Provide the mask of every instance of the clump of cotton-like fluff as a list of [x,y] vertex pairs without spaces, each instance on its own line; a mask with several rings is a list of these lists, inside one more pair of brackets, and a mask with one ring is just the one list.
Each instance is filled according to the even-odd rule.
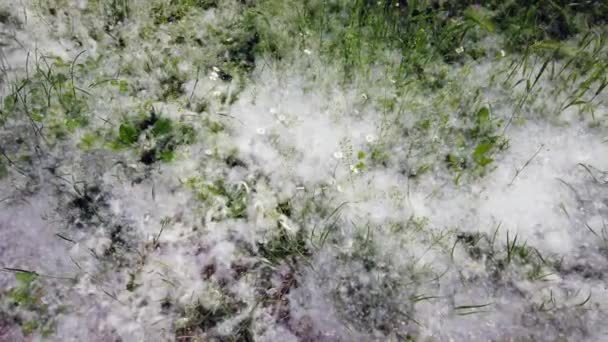
[[[605,146],[598,130],[571,121],[568,127],[541,122],[536,115],[529,114],[530,119],[508,127],[508,151],[496,154],[494,166],[485,178],[458,187],[449,181],[437,183],[436,173],[416,178],[404,176],[398,165],[391,164],[392,169],[358,169],[356,154],[378,138],[378,115],[373,108],[355,111],[361,95],[350,91],[332,90],[329,98],[341,100],[324,102],[314,85],[301,90],[306,78],[296,76],[290,81],[269,76],[273,72],[266,71],[258,75],[259,84],[251,95],[247,91],[231,112],[244,124],[237,124],[239,151],[272,180],[273,186],[283,189],[301,185],[325,195],[333,206],[324,219],[309,222],[308,229],[333,230],[324,240],[313,244],[320,251],[314,259],[314,271],[304,271],[300,286],[290,295],[293,331],[302,325],[310,328],[304,336],[319,338],[325,334],[351,339],[377,337],[404,338],[410,334],[440,338],[487,339],[497,337],[496,331],[512,331],[512,338],[530,336],[560,338],[565,337],[590,338],[601,325],[596,315],[585,313],[584,320],[572,320],[582,314],[577,305],[586,302],[587,295],[599,291],[597,280],[582,274],[574,275],[571,269],[581,262],[602,270],[607,263],[602,255],[601,218],[605,211],[602,171],[606,169]],[[499,98],[489,97],[488,102],[497,104],[497,114],[507,120],[515,108]],[[588,298],[590,304],[601,309],[606,299],[595,295]],[[367,252],[360,239],[381,251],[370,249],[360,262],[354,254]],[[489,88],[487,96],[498,96],[503,90]],[[587,219],[597,224],[597,231],[586,228]],[[550,303],[555,320],[543,312]],[[472,82],[489,82],[482,75]],[[409,139],[402,137],[397,140],[406,145]],[[537,330],[529,322],[543,326]]]
[[[0,184],[3,195],[0,199],[0,256],[12,273],[0,273],[0,291],[10,291],[20,284],[19,269],[39,274],[32,286],[40,286],[45,310],[0,310],[0,337],[17,336],[17,323],[34,317],[53,326],[52,340],[164,340],[199,339],[352,341],[425,339],[458,340],[532,339],[537,340],[601,340],[607,332],[603,324],[608,303],[603,286],[606,271],[607,155],[601,103],[595,118],[574,106],[560,112],[560,104],[569,102],[568,93],[554,91],[558,81],[542,78],[521,107],[523,85],[502,84],[504,72],[518,56],[427,66],[442,82],[433,90],[424,82],[399,83],[382,65],[372,65],[367,73],[357,73],[347,85],[342,82],[341,67],[322,59],[313,45],[284,61],[259,61],[249,78],[220,68],[225,43],[247,37],[247,32],[233,32],[230,24],[241,7],[229,1],[207,10],[194,10],[183,20],[156,24],[148,17],[152,12],[148,1],[133,1],[132,19],[118,25],[122,35],[108,35],[103,21],[88,11],[94,3],[69,2],[66,17],[33,16],[34,2],[27,2],[21,25],[1,26],[26,43],[21,50],[12,41],[5,58],[13,77],[25,72],[25,58],[36,47],[69,62],[77,57],[74,42],[64,39],[69,32],[88,50],[80,59],[99,59],[93,70],[75,75],[76,83],[86,88],[92,120],[62,142],[19,159],[28,169],[11,168]],[[192,143],[173,147],[167,161],[141,157],[164,140],[153,132],[158,117],[195,131]],[[121,141],[130,126],[143,127],[134,141]],[[93,147],[81,148],[87,133],[103,140]],[[177,37],[205,42],[205,47],[178,43]],[[109,81],[125,76],[127,92]],[[533,63],[524,78],[537,74],[543,65]],[[41,18],[50,20],[51,33],[41,32]],[[30,126],[18,118],[8,123],[25,130]],[[3,141],[13,139],[16,129],[7,129]],[[21,153],[15,144],[6,149],[10,155]],[[396,61],[394,52],[387,52],[386,59]]]

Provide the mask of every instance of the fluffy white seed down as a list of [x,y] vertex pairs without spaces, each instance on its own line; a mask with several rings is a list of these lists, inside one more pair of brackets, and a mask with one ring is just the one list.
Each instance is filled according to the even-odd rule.
[[[237,91],[237,81],[222,81],[223,70],[215,66],[197,71],[197,51],[177,51],[175,72],[183,76],[181,100],[148,101],[155,111],[177,123],[190,123],[196,130],[196,143],[175,149],[172,162],[146,166],[127,150],[87,150],[77,147],[87,132],[76,130],[59,149],[47,154],[26,175],[13,168],[0,182],[0,267],[38,272],[46,311],[24,309],[23,315],[42,321],[52,313],[52,330],[45,339],[55,341],[174,341],[194,331],[181,330],[198,318],[191,314],[198,304],[214,312],[237,307],[208,330],[219,336],[233,334],[243,322],[251,319],[250,332],[258,341],[403,341],[407,335],[436,341],[539,340],[603,341],[607,335],[608,296],[603,278],[608,268],[605,231],[608,219],[608,154],[605,95],[600,95],[593,122],[573,108],[554,116],[556,108],[568,99],[551,97],[552,82],[542,79],[533,103],[513,119],[517,104],[512,99],[525,88],[505,88],[490,79],[494,71],[508,66],[511,56],[500,49],[500,57],[454,65],[448,73],[472,90],[480,89],[494,120],[503,120],[508,147],[492,155],[493,161],[482,176],[460,182],[435,159],[427,172],[416,173],[427,159],[445,158],[452,148],[439,128],[422,138],[403,134],[417,123],[415,119],[432,110],[433,93],[417,90],[399,97],[395,94],[396,82],[375,70],[356,79],[352,86],[338,86],[339,70],[321,60],[313,46],[287,61],[258,61],[234,102],[221,100]],[[59,19],[39,14],[38,1],[0,1],[0,9],[19,19],[19,26],[0,22],[2,40],[0,98],[11,94],[10,84],[33,70],[43,55],[69,60],[100,57],[100,76],[116,73],[116,63],[129,63],[131,71],[118,77],[139,89],[134,96],[117,95],[104,86],[87,88],[93,114],[89,129],[118,129],[122,118],[142,109],[145,101],[164,91],[159,80],[168,75],[169,65],[143,72],[145,61],[160,60],[172,37],[169,30],[150,39],[133,33],[122,53],[106,54],[114,37],[90,37],[103,23],[85,12],[99,1],[72,1]],[[276,264],[261,248],[279,239],[285,248],[302,234],[309,253],[294,271],[292,260]],[[193,15],[200,26],[182,28],[209,39],[209,28],[237,13],[232,3]],[[5,304],[0,307],[0,340],[25,341],[22,330],[9,316]],[[399,117],[388,118],[382,109],[367,102],[388,94],[405,107]],[[74,213],[74,198],[88,187],[96,207],[82,217]],[[0,273],[0,290],[5,298],[20,284],[11,270]],[[151,18],[137,17],[125,24],[135,32],[151,22]],[[385,163],[372,164],[372,151],[384,148]],[[446,106],[448,124],[459,127],[458,114]],[[288,201],[302,217],[294,218],[280,207]],[[61,162],[54,176],[45,168],[53,159]],[[202,115],[191,107],[196,100],[209,106]],[[213,189],[217,180],[222,179],[231,195]],[[84,87],[95,82],[93,74],[78,80]],[[272,305],[261,302],[260,288],[274,301]],[[212,133],[208,122],[218,122],[223,128]],[[235,215],[235,202],[243,199],[243,208]],[[43,331],[35,328],[32,338],[42,339]],[[232,164],[218,162],[234,156]],[[285,294],[285,283],[294,285]]]

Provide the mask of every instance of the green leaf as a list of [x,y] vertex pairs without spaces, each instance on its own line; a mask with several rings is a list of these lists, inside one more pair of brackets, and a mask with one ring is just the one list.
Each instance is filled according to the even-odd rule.
[[559,53],[560,56],[567,57],[577,57],[577,49],[571,46],[569,46],[558,41],[550,40],[544,40],[546,41],[535,42],[531,47],[532,50],[536,52],[541,52],[546,51],[555,53]]
[[487,143],[480,143],[476,148],[473,154],[473,158],[477,158],[481,157],[485,155],[485,153],[489,152],[493,146],[493,144]]
[[485,166],[493,162],[494,160],[494,159],[483,156],[477,160],[477,163],[481,166]]
[[427,34],[423,27],[421,28],[416,32],[414,41],[415,43],[416,48],[422,51],[426,48],[428,43]]
[[160,159],[165,162],[170,162],[174,160],[175,156],[173,151],[167,150],[165,150],[160,152]]
[[541,68],[535,78],[535,79],[530,88],[530,90],[533,89],[542,75],[549,63],[553,59],[549,58],[543,64]]
[[139,136],[139,131],[134,127],[129,124],[125,123],[120,125],[119,132],[119,139],[123,144],[130,145],[136,142]]
[[448,167],[452,168],[456,170],[461,170],[462,168],[463,159],[453,154],[449,154],[448,153],[447,158]]
[[44,116],[41,111],[36,109],[31,111],[30,116],[31,119],[36,122],[41,122],[44,120]]
[[164,118],[162,118],[155,122],[152,132],[154,136],[159,136],[167,134],[171,132],[172,128],[172,123],[170,119]]
[[495,32],[495,26],[492,20],[491,16],[491,12],[484,8],[480,7],[475,8],[470,6],[464,13],[465,18],[474,23],[484,30],[490,32]]
[[36,273],[30,272],[16,272],[15,275],[16,280],[24,286],[26,287],[30,285],[37,277]]
[[125,81],[120,81],[119,84],[119,91],[122,93],[127,93],[129,90],[129,86],[127,82]]
[[224,130],[224,128],[222,124],[218,122],[214,121],[210,121],[212,122],[208,122],[207,124],[211,132],[216,133],[218,133]]
[[483,107],[478,111],[477,116],[478,125],[481,127],[483,127],[490,122],[490,112],[488,108],[487,107]]
[[111,85],[116,86],[119,88],[119,92],[125,94],[123,93],[127,93],[129,90],[129,86],[127,81],[123,80],[114,80],[110,81],[110,83]]
[[59,73],[54,75],[54,84],[61,84],[65,83],[68,79],[66,75],[62,73]]
[[34,320],[30,320],[23,323],[21,327],[22,329],[22,333],[26,336],[30,335],[31,334],[38,329],[39,325],[39,323],[38,322]]
[[97,140],[97,136],[93,133],[85,133],[78,144],[77,147],[83,150],[89,150],[93,148],[94,147]]
[[357,155],[357,158],[360,160],[365,158],[365,153],[363,151],[359,151]]
[[493,159],[486,156],[486,152],[487,153],[493,148],[493,144],[489,143],[482,143],[477,146],[472,155],[475,160],[479,165],[484,166],[494,161]]
[[8,96],[4,98],[4,106],[3,110],[10,113],[11,112],[15,109],[16,105],[16,101],[15,96]]
[[422,120],[420,123],[420,128],[424,130],[426,130],[430,129],[431,125],[431,120],[430,120],[426,119],[428,120]]
[[79,120],[73,119],[69,119],[65,121],[65,125],[68,131],[74,133],[77,128],[81,126],[81,122]]
[[562,110],[564,110],[572,106],[580,105],[588,103],[586,102],[588,101],[578,100],[573,100],[562,108]]

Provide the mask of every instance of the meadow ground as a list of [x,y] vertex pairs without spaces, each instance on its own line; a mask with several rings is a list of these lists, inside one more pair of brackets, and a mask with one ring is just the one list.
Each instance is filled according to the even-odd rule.
[[410,0],[0,0],[0,325],[1,341],[608,341],[608,295],[605,278],[608,270],[608,4],[604,1],[468,1]]

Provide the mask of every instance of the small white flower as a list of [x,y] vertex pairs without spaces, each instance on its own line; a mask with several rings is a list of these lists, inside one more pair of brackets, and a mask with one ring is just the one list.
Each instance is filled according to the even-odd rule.
[[205,155],[209,156],[213,155],[213,151],[211,149],[207,149],[204,151]]
[[398,1],[395,5],[395,7],[399,7],[399,3]]
[[269,113],[274,115],[275,114],[277,113],[277,109],[273,107],[274,108],[271,108],[269,109]]
[[308,49],[304,49],[303,52],[308,55],[311,55],[312,51],[311,53],[311,50]]
[[226,40],[226,42],[232,42],[233,40],[233,38],[232,37],[228,37]]
[[343,189],[341,185],[337,185],[336,188],[338,192],[343,192]]
[[282,115],[282,114],[278,116],[278,117],[279,122],[283,122],[282,123],[286,121],[286,119],[285,115]]
[[218,80],[219,76],[219,75],[216,71],[212,71],[209,75],[208,78],[213,81],[214,81]]
[[461,46],[457,48],[456,47],[455,52],[458,54],[462,54],[464,52],[464,48],[465,47]]
[[375,139],[374,135],[370,134],[367,134],[365,138],[368,143],[371,143],[375,141]]
[[212,67],[213,71],[214,71],[218,73],[220,72],[220,69],[216,66],[214,66]]
[[506,52],[505,51],[501,49],[500,52],[501,57],[505,57],[506,56]]
[[220,97],[222,94],[222,92],[220,91],[215,91],[211,94],[216,97]]
[[333,156],[335,159],[339,159],[338,160],[343,158],[343,153],[339,151],[337,151],[333,153]]
[[365,100],[369,99],[368,98],[367,94],[363,93],[362,95],[361,93],[361,97]]
[[392,84],[396,84],[396,80],[394,79],[390,79],[390,81]]
[[357,174],[359,173],[359,169],[354,165],[350,165],[350,169],[353,174]]
[[263,128],[258,128],[256,131],[258,135],[264,135],[266,134],[266,130]]

